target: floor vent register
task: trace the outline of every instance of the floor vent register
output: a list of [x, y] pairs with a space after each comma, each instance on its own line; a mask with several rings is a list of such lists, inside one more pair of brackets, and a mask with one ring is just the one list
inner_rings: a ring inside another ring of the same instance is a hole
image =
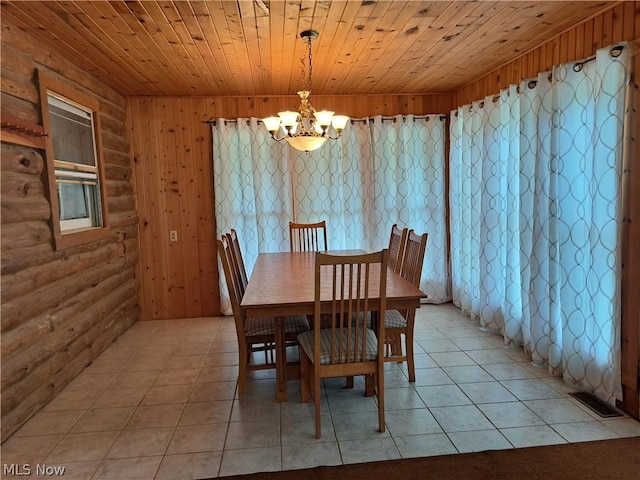
[[613, 407], [602, 401], [589, 392], [573, 392], [569, 394], [596, 413], [600, 416], [606, 418], [619, 417], [624, 415]]

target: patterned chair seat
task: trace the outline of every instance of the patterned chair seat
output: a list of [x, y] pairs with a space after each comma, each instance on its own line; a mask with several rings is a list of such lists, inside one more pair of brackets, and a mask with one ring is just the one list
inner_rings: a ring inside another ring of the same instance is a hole
[[[259, 318], [247, 318], [245, 321], [245, 334], [248, 336], [254, 336], [275, 335], [275, 317], [261, 317]], [[310, 327], [307, 317], [304, 315], [296, 315], [285, 317], [285, 334], [296, 334], [308, 331]]]
[[407, 324], [407, 321], [401, 313], [397, 310], [387, 310], [385, 313], [385, 328], [406, 328]]
[[[386, 310], [385, 313], [385, 328], [406, 328], [407, 324], [407, 321], [401, 313], [397, 310]], [[369, 316], [368, 321], [368, 327], [372, 328], [371, 318]]]
[[[332, 329], [322, 329], [320, 332], [320, 364], [325, 365], [332, 363], [330, 356]], [[378, 342], [374, 331], [370, 329], [366, 329], [366, 343], [364, 357], [364, 361], [374, 361], [377, 357]], [[313, 364], [314, 359], [314, 331], [308, 331], [298, 335], [298, 342], [303, 350], [304, 350]], [[352, 346], [356, 340], [356, 335], [352, 331], [350, 339]], [[362, 345], [362, 332], [360, 331], [357, 339], [358, 345]], [[334, 345], [339, 336], [339, 330], [334, 330]], [[362, 349], [358, 347], [358, 357], [357, 361], [362, 361], [361, 357]], [[334, 352], [334, 363], [336, 363], [338, 352]], [[353, 353], [349, 361], [354, 362]], [[346, 343], [347, 338], [341, 340]]]

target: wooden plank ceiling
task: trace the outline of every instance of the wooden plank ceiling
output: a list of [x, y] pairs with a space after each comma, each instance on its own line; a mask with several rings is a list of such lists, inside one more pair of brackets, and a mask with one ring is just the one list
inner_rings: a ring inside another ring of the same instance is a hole
[[302, 62], [306, 55], [306, 44], [298, 35], [302, 30], [315, 29], [320, 35], [313, 43], [313, 94], [349, 95], [445, 92], [455, 90], [617, 2], [577, 1], [449, 1], [421, 2], [415, 1], [241, 0], [232, 1], [3, 1], [0, 8], [3, 19], [66, 54], [82, 68], [124, 95], [218, 96], [291, 95], [303, 87]]

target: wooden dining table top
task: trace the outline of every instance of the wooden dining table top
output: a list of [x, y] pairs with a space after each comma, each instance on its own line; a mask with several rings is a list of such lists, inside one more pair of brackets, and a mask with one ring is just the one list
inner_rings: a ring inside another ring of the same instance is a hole
[[[276, 253], [263, 253], [259, 254], [248, 283], [241, 305], [247, 316], [278, 316], [313, 313], [315, 298], [315, 252], [280, 252]], [[386, 300], [388, 309], [417, 308], [421, 298], [425, 298], [426, 294], [397, 274], [388, 269], [387, 275]], [[371, 286], [371, 298], [377, 297], [377, 289], [379, 274], [379, 266], [373, 265], [372, 269]], [[360, 250], [327, 251], [326, 253], [336, 255], [353, 255], [367, 253]], [[330, 287], [321, 292], [321, 299], [326, 298], [328, 303], [332, 296]]]

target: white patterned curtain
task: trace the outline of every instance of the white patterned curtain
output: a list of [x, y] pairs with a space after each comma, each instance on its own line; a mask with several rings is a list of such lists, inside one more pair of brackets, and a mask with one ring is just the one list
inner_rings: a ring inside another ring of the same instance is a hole
[[[287, 147], [277, 142], [273, 142], [255, 118], [232, 121], [218, 119], [213, 124], [213, 159], [215, 212], [218, 238], [233, 228], [237, 230], [245, 263], [248, 269], [253, 267], [259, 252], [275, 252], [288, 249], [288, 223], [291, 217], [291, 179]], [[222, 312], [228, 314], [232, 311], [225, 281], [221, 277], [220, 286]], [[220, 264], [219, 272], [223, 271]]]
[[[233, 227], [237, 230], [247, 269], [250, 274], [259, 252], [289, 251], [288, 221], [293, 220], [300, 222], [328, 221], [328, 249], [361, 249], [371, 251], [387, 247], [391, 225], [397, 223], [429, 234], [421, 287], [431, 302], [439, 303], [449, 299], [444, 196], [444, 120], [438, 115], [426, 117], [397, 117], [395, 122], [376, 119], [355, 120], [345, 130], [341, 138], [309, 153], [294, 151], [286, 143], [273, 141], [257, 119], [217, 120], [213, 125], [213, 156], [215, 209], [218, 238]], [[222, 311], [227, 314], [231, 312], [225, 282], [221, 279], [220, 286]]]
[[481, 107], [482, 102], [475, 102], [470, 106], [462, 107], [451, 115], [450, 138], [450, 220], [451, 240], [452, 300], [463, 311], [475, 319], [479, 318], [480, 302], [480, 264], [481, 250], [480, 237], [481, 225], [480, 200], [482, 192], [482, 161], [484, 157], [484, 139], [483, 130], [485, 112]]
[[438, 115], [421, 116], [399, 115], [389, 119], [378, 116], [372, 118], [370, 124], [373, 148], [373, 163], [374, 185], [371, 214], [372, 236], [378, 239], [378, 249], [388, 245], [391, 225], [396, 223], [400, 226], [414, 229], [417, 234], [428, 233], [427, 245], [421, 279], [420, 287], [427, 295], [429, 302], [440, 303], [449, 300], [446, 219], [445, 201], [445, 119]]
[[523, 345], [536, 363], [547, 363], [551, 372], [611, 403], [621, 398], [620, 375], [620, 242], [623, 121], [627, 76], [626, 69], [628, 48], [599, 49], [594, 60], [562, 65], [532, 81], [526, 81], [501, 92], [499, 96], [459, 109], [451, 114], [451, 248], [453, 302], [480, 322], [481, 327], [504, 334], [505, 344]]
[[[367, 125], [358, 120], [345, 129], [341, 138], [336, 141], [330, 141], [318, 150], [306, 153], [287, 148], [292, 164], [291, 174], [292, 182], [292, 220], [304, 223], [310, 223], [325, 220], [327, 224], [328, 249], [355, 249], [372, 250], [376, 247], [368, 232], [370, 221], [368, 203], [373, 181], [369, 159], [371, 155], [371, 136]], [[287, 245], [283, 250], [289, 250], [288, 230], [287, 233]]]

